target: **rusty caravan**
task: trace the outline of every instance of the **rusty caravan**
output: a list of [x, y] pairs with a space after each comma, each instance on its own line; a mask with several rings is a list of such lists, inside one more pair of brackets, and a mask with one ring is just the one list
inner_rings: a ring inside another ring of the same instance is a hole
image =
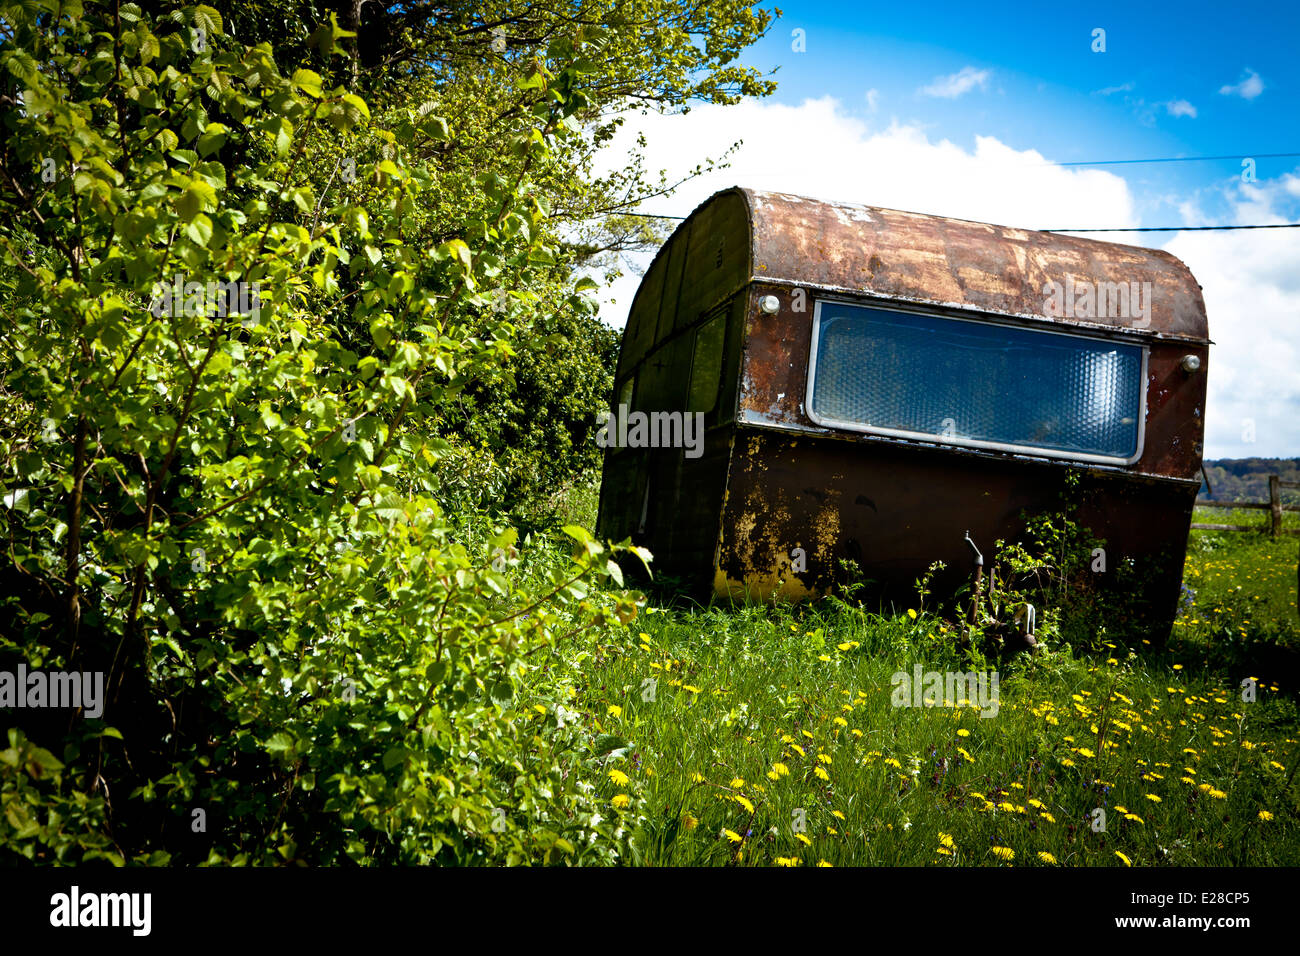
[[[672, 578], [698, 597], [803, 599], [824, 594], [843, 578], [843, 558], [852, 560], [880, 598], [913, 606], [915, 582], [935, 560], [946, 563], [934, 587], [954, 590], [968, 579], [972, 559], [965, 532], [988, 554], [996, 540], [1018, 540], [1030, 515], [1059, 512], [1067, 491], [1078, 521], [1104, 542], [1109, 567], [1125, 561], [1141, 582], [1142, 624], [1166, 635], [1176, 606], [1201, 461], [1209, 339], [1202, 291], [1183, 262], [1163, 251], [887, 209], [733, 187], [712, 196], [679, 225], [646, 272], [630, 311], [616, 373], [600, 498], [599, 533], [615, 540], [629, 537], [653, 551], [655, 576]], [[698, 421], [702, 440], [687, 448], [684, 427]]]

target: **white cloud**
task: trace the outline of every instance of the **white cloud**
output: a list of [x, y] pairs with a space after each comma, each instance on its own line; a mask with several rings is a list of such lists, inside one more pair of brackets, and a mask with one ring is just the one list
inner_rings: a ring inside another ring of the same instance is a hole
[[1128, 92], [1134, 90], [1135, 84], [1131, 81], [1120, 85], [1108, 87], [1095, 91], [1096, 94], [1107, 96], [1120, 92]]
[[1259, 75], [1254, 71], [1247, 68], [1244, 72], [1242, 78], [1237, 84], [1225, 85], [1220, 88], [1219, 93], [1223, 95], [1235, 95], [1247, 100], [1251, 100], [1263, 93], [1264, 85]]
[[[1291, 457], [1300, 453], [1300, 324], [1295, 322], [1295, 302], [1300, 293], [1300, 275], [1294, 267], [1300, 256], [1300, 236], [1290, 230], [1262, 230], [1258, 231], [1178, 233], [1164, 248], [1185, 262], [1203, 288], [1213, 346], [1210, 352], [1206, 428], [1206, 457]], [[1282, 184], [1238, 188], [1232, 219], [1237, 224], [1287, 221], [1271, 209], [1274, 201], [1286, 202], [1286, 187]], [[1243, 422], [1254, 422], [1255, 442], [1243, 440]]]
[[867, 102], [867, 107], [870, 113], [876, 112], [878, 103], [879, 95], [879, 91], [873, 88], [866, 91], [865, 97]]
[[[824, 97], [794, 106], [751, 100], [729, 107], [702, 105], [685, 115], [631, 116], [602, 157], [603, 169], [622, 167], [638, 133], [646, 135], [646, 168], [678, 176], [707, 157], [719, 157], [735, 140], [745, 140], [728, 167], [683, 184], [674, 196], [645, 203], [640, 212], [685, 215], [718, 190], [736, 185], [1028, 228], [1096, 228], [1138, 224], [1137, 206], [1126, 179], [1112, 171], [1052, 166], [1035, 150], [1018, 151], [993, 137], [978, 137], [971, 148], [930, 138], [920, 126], [895, 120], [881, 128], [854, 117], [833, 97]], [[1294, 321], [1294, 303], [1300, 295], [1300, 229], [1178, 234], [1166, 248], [1184, 260], [1205, 290], [1212, 339], [1206, 458], [1300, 455], [1300, 324]], [[1235, 223], [1281, 221], [1269, 203], [1294, 203], [1295, 176], [1254, 186], [1234, 185]], [[602, 305], [602, 317], [621, 329], [640, 279], [629, 274], [610, 287]], [[1114, 233], [1105, 239], [1150, 246], [1160, 234]], [[1194, 198], [1179, 204], [1187, 224], [1205, 222]], [[1255, 418], [1257, 443], [1240, 442], [1241, 418]]]
[[1196, 108], [1187, 100], [1177, 99], [1161, 104], [1165, 107], [1169, 114], [1175, 117], [1181, 117], [1186, 116], [1192, 118], [1196, 118], [1197, 114]]
[[989, 70], [977, 70], [973, 67], [967, 66], [954, 74], [938, 77], [930, 84], [917, 91], [922, 95], [944, 98], [955, 98], [968, 92], [977, 86], [984, 89], [990, 74]]

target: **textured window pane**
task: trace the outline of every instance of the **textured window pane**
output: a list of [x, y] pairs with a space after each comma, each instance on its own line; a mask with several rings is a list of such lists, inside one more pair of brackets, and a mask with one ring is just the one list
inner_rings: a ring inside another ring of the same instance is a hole
[[821, 303], [811, 411], [819, 421], [915, 433], [957, 443], [990, 443], [1041, 449], [1061, 454], [1130, 459], [1137, 453], [1142, 402], [1142, 351], [1138, 346], [1001, 325], [825, 302]]

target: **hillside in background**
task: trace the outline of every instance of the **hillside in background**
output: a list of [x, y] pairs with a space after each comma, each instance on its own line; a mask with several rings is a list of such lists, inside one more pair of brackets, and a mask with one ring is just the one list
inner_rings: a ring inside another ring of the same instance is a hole
[[[1200, 493], [1202, 497], [1218, 500], [1229, 501], [1268, 498], [1268, 475], [1278, 474], [1285, 481], [1300, 481], [1300, 458], [1281, 459], [1275, 458], [1235, 459], [1208, 460], [1204, 462], [1204, 472], [1209, 484], [1208, 491], [1204, 483]], [[1284, 500], [1289, 500], [1296, 492], [1283, 491]]]

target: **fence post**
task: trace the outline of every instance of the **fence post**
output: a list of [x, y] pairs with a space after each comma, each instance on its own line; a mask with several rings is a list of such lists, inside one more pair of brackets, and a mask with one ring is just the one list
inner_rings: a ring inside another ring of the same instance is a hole
[[1269, 487], [1271, 522], [1271, 536], [1276, 537], [1282, 532], [1282, 510], [1280, 490], [1280, 475], [1269, 475]]

